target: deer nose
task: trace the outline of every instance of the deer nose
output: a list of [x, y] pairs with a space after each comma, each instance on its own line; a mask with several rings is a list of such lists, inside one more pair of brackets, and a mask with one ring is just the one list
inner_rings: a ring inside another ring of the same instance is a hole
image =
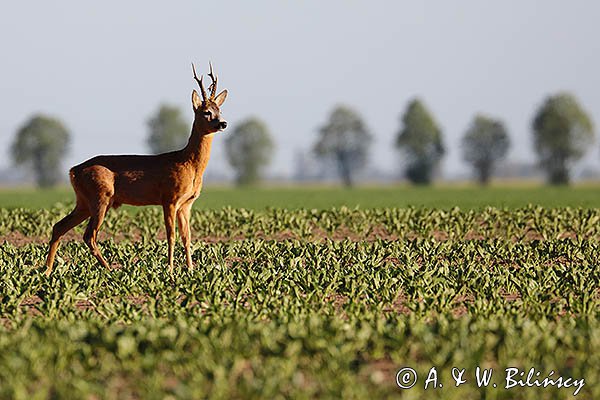
[[227, 122], [225, 121], [221, 121], [219, 124], [220, 129], [225, 129], [227, 126]]

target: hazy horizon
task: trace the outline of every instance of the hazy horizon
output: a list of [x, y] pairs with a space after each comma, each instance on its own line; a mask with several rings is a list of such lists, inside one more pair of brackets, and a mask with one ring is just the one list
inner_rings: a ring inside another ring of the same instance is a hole
[[[68, 1], [35, 4], [15, 3], [5, 4], [0, 20], [0, 41], [3, 50], [0, 143], [5, 150], [0, 169], [10, 166], [8, 148], [18, 128], [37, 111], [61, 118], [73, 134], [71, 149], [63, 170], [96, 154], [148, 153], [146, 121], [162, 102], [180, 106], [190, 124], [192, 116], [190, 95], [195, 86], [190, 67], [192, 60], [204, 74], [211, 59], [220, 78], [220, 87], [230, 91], [222, 110], [231, 127], [249, 116], [258, 116], [267, 123], [277, 146], [270, 172], [291, 176], [295, 152], [309, 150], [316, 139], [317, 131], [336, 104], [346, 104], [359, 111], [375, 138], [371, 151], [371, 164], [383, 171], [397, 170], [399, 157], [392, 145], [407, 103], [416, 95], [424, 101], [442, 128], [448, 152], [442, 165], [446, 177], [470, 171], [460, 155], [460, 140], [476, 112], [504, 120], [512, 142], [508, 160], [534, 162], [530, 122], [545, 97], [563, 90], [573, 93], [594, 121], [596, 130], [600, 121], [600, 93], [598, 89], [600, 66], [600, 29], [597, 25], [600, 3], [540, 1], [483, 3], [472, 0], [443, 3], [423, 2], [380, 4], [351, 1], [297, 3], [287, 2], [210, 3], [106, 2], [93, 4]], [[230, 172], [225, 159], [223, 137], [216, 137], [207, 173]], [[598, 139], [580, 166], [600, 167]]]

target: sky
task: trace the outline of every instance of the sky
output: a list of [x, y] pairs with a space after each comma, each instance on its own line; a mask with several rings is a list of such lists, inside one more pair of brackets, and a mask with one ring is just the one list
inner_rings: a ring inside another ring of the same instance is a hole
[[[36, 112], [61, 118], [72, 133], [72, 144], [63, 170], [97, 154], [146, 154], [147, 121], [163, 102], [181, 107], [191, 124], [191, 90], [196, 88], [189, 63], [194, 62], [205, 74], [211, 59], [219, 76], [220, 89], [227, 88], [230, 94], [221, 110], [231, 127], [254, 115], [266, 121], [277, 148], [269, 173], [282, 176], [293, 175], [295, 154], [310, 150], [334, 106], [344, 103], [360, 113], [375, 139], [370, 151], [372, 166], [384, 171], [397, 171], [400, 158], [393, 145], [406, 104], [416, 96], [422, 99], [441, 127], [448, 151], [441, 170], [446, 177], [466, 174], [470, 170], [461, 157], [460, 140], [476, 112], [504, 120], [513, 144], [508, 156], [510, 161], [534, 163], [530, 120], [545, 98], [562, 90], [573, 93], [598, 127], [600, 116], [600, 2], [578, 0], [428, 1], [210, 1], [114, 1], [90, 2], [57, 0], [50, 2], [4, 2], [0, 7], [0, 108], [0, 170], [11, 165], [8, 150], [17, 129]], [[225, 132], [215, 139], [207, 173], [231, 174], [224, 152]], [[589, 166], [598, 169], [600, 156], [598, 140], [578, 168]]]

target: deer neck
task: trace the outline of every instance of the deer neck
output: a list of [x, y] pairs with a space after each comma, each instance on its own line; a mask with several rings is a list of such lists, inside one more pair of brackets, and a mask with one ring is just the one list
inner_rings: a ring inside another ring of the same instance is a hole
[[186, 146], [182, 151], [186, 162], [190, 163], [195, 167], [197, 174], [201, 175], [203, 174], [209, 160], [212, 144], [214, 134], [204, 134], [204, 132], [194, 127], [194, 128]]

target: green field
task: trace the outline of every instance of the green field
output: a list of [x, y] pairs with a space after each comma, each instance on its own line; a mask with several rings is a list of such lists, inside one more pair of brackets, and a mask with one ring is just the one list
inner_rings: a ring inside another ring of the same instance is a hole
[[[578, 207], [595, 208], [600, 207], [600, 184], [591, 184], [557, 187], [552, 187], [535, 184], [508, 185], [485, 188], [471, 185], [421, 187], [408, 186], [360, 187], [350, 189], [322, 186], [310, 186], [251, 188], [242, 189], [210, 186], [206, 186], [194, 206], [198, 209], [217, 209], [225, 206], [258, 210], [270, 207], [293, 209], [303, 208], [312, 209], [325, 209], [344, 206], [351, 208], [404, 207], [414, 206], [419, 207], [451, 208], [457, 206], [464, 209], [476, 209], [488, 206], [516, 208], [524, 207], [530, 204], [548, 207]], [[0, 208], [48, 208], [57, 203], [74, 202], [74, 195], [71, 188], [64, 188], [45, 190], [27, 189], [0, 189]]]
[[[81, 240], [83, 225], [67, 236], [59, 250], [54, 274], [48, 279], [41, 273], [52, 224], [69, 212], [68, 191], [1, 193], [0, 197], [0, 300], [0, 398], [77, 398], [212, 398], [451, 399], [570, 399], [577, 388], [505, 387], [505, 368], [538, 371], [540, 380], [548, 376], [586, 380], [577, 399], [600, 399], [600, 276], [598, 269], [600, 222], [597, 188], [370, 188], [338, 190], [332, 188], [243, 190], [207, 187], [191, 217], [195, 271], [183, 270], [184, 256], [178, 241], [175, 275], [168, 275], [162, 213], [157, 207], [111, 210], [101, 230], [100, 247], [113, 269], [100, 268]], [[403, 367], [413, 367], [420, 377], [414, 388], [403, 390], [396, 385], [396, 373]], [[490, 386], [478, 388], [474, 378], [477, 367], [494, 370]], [[435, 367], [443, 387], [423, 389], [430, 368]], [[464, 368], [467, 382], [455, 388], [451, 368]]]

